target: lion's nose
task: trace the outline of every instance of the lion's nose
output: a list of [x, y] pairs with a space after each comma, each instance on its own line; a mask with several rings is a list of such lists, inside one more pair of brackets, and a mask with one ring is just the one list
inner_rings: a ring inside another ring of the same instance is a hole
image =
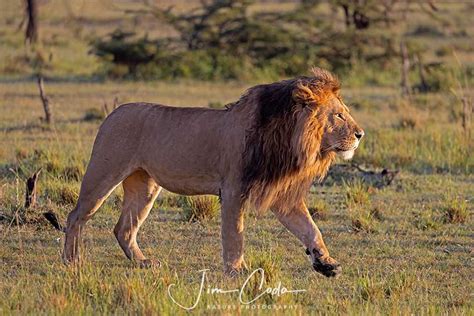
[[355, 137], [359, 140], [363, 137], [365, 133], [363, 132], [365, 131], [362, 130], [355, 132]]

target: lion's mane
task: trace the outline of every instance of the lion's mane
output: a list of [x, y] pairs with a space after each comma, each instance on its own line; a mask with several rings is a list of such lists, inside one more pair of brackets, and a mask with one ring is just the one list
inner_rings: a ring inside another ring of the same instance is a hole
[[247, 130], [245, 140], [245, 149], [242, 156], [243, 167], [242, 180], [242, 199], [254, 205], [259, 211], [270, 208], [283, 212], [289, 212], [293, 206], [304, 198], [314, 178], [321, 180], [325, 175], [335, 157], [335, 153], [321, 153], [320, 147], [326, 120], [323, 115], [325, 102], [331, 97], [338, 96], [339, 82], [330, 72], [317, 68], [313, 68], [314, 77], [301, 77], [291, 80], [287, 80], [275, 83], [256, 86], [247, 91], [230, 109], [244, 107], [249, 104], [254, 103], [249, 109], [252, 113], [251, 118], [253, 122], [252, 126]]

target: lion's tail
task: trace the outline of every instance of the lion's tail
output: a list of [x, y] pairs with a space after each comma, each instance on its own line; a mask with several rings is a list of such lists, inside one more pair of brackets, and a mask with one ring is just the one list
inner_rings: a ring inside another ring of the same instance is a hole
[[65, 229], [64, 225], [61, 224], [59, 219], [57, 215], [53, 212], [52, 211], [48, 211], [48, 212], [43, 213], [43, 216], [58, 230], [64, 233], [65, 233]]

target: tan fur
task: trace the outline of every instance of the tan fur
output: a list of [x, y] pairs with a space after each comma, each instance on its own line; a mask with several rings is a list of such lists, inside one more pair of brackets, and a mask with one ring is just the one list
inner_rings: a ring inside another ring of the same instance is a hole
[[[339, 95], [339, 83], [330, 72], [315, 68], [311, 77], [303, 77], [251, 88], [237, 101], [224, 110], [197, 108], [178, 108], [146, 103], [134, 103], [123, 105], [114, 111], [101, 126], [95, 142], [90, 162], [83, 180], [78, 203], [68, 217], [64, 255], [65, 262], [78, 261], [80, 236], [84, 225], [115, 187], [122, 182], [125, 194], [122, 214], [115, 230], [116, 238], [127, 256], [143, 265], [153, 264], [141, 252], [136, 241], [138, 229], [146, 218], [161, 187], [173, 192], [186, 195], [205, 194], [220, 195], [222, 203], [222, 237], [224, 264], [227, 272], [238, 271], [243, 267], [243, 216], [246, 205], [251, 204], [261, 210], [272, 209], [283, 224], [299, 238], [307, 248], [316, 249], [312, 264], [324, 262], [335, 267], [335, 261], [330, 258], [319, 231], [309, 215], [303, 201], [313, 178], [322, 179], [335, 158], [337, 151], [353, 150], [358, 144], [354, 137], [354, 131], [361, 131], [350, 116]], [[348, 117], [343, 120], [334, 119], [336, 111]]]

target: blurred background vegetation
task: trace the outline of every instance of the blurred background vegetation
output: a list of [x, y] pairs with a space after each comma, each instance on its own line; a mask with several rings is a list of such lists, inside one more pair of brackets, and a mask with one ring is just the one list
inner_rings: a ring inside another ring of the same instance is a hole
[[459, 80], [472, 81], [474, 71], [473, 34], [473, 22], [463, 13], [472, 11], [474, 3], [459, 1], [448, 2], [393, 0], [312, 0], [290, 1], [216, 0], [200, 1], [153, 1], [147, 0], [113, 1], [109, 0], [93, 1], [35, 0], [38, 17], [35, 27], [39, 30], [29, 45], [25, 48], [24, 30], [29, 31], [25, 2], [3, 1], [0, 52], [0, 76], [4, 78], [21, 78], [39, 70], [49, 78], [92, 80], [115, 79], [148, 80], [189, 78], [203, 80], [229, 79], [245, 81], [273, 80], [307, 73], [310, 66], [315, 65], [335, 71], [349, 86], [396, 86], [401, 83], [403, 57], [408, 61], [407, 79], [411, 89], [420, 92], [448, 90]]

